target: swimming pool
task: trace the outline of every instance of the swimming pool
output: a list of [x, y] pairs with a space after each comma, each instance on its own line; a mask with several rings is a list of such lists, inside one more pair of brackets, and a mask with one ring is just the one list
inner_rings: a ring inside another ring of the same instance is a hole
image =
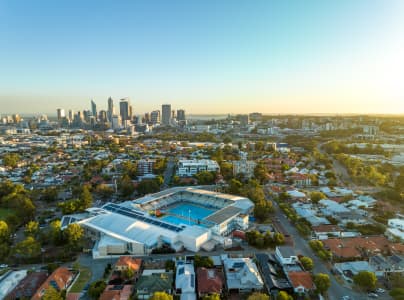
[[[210, 209], [192, 204], [193, 203], [181, 203], [165, 211], [175, 215], [169, 215], [162, 217], [162, 220], [174, 224], [178, 225], [182, 224], [189, 225], [195, 225], [198, 223], [194, 220], [201, 220], [215, 212], [215, 210]], [[204, 226], [202, 223], [198, 225]]]

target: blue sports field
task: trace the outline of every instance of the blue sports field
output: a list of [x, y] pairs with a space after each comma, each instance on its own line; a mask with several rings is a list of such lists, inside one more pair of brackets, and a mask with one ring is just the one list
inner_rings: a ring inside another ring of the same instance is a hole
[[199, 220], [203, 219], [216, 211], [214, 210], [199, 206], [189, 203], [182, 203], [166, 210], [168, 212], [182, 217], [180, 218], [175, 216], [169, 215], [162, 218], [165, 221], [176, 225], [183, 224], [187, 224], [191, 223], [190, 225], [196, 224], [193, 221], [189, 222], [189, 217], [193, 220]]

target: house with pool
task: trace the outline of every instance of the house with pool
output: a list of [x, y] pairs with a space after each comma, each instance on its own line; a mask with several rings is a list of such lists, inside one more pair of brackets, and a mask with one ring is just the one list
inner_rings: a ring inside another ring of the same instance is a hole
[[64, 216], [61, 221], [63, 229], [73, 222], [80, 224], [84, 229], [87, 236], [95, 242], [93, 252], [93, 258], [101, 258], [113, 255], [129, 254], [134, 255], [148, 255], [155, 249], [163, 247], [169, 247], [176, 251], [186, 250], [196, 252], [202, 248], [206, 250], [215, 245], [224, 245], [232, 231], [249, 229], [249, 215], [253, 212], [254, 204], [248, 198], [189, 187], [177, 187], [143, 197], [135, 200], [118, 203], [108, 203], [100, 208], [89, 208], [85, 214]]

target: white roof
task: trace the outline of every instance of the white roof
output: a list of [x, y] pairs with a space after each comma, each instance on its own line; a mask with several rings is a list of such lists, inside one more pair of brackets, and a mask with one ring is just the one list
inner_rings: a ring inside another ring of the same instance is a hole
[[3, 277], [0, 283], [0, 299], [4, 299], [6, 295], [10, 292], [17, 286], [19, 282], [27, 276], [27, 270], [22, 270], [20, 271], [14, 271], [10, 272]]
[[226, 273], [227, 285], [229, 289], [259, 289], [263, 287], [263, 281], [258, 271], [256, 264], [249, 258], [226, 258], [224, 261], [224, 265]]
[[323, 199], [319, 201], [320, 204], [326, 207], [326, 208], [330, 213], [334, 213], [349, 212], [350, 210], [344, 206], [332, 200], [327, 199]]
[[177, 237], [177, 233], [167, 229], [150, 224], [122, 215], [110, 212], [109, 213], [100, 215], [84, 220], [80, 222], [83, 225], [104, 233], [116, 239], [125, 241], [145, 244], [152, 247], [158, 241], [159, 237], [164, 237], [172, 241]]
[[195, 292], [195, 273], [193, 264], [187, 263], [182, 263], [184, 264], [179, 264], [177, 265], [176, 274], [176, 279], [175, 281], [176, 289], [181, 289], [182, 294], [191, 293]]
[[288, 191], [287, 194], [288, 194], [292, 197], [297, 198], [302, 198], [307, 196], [303, 193], [296, 190], [291, 190], [293, 191]]

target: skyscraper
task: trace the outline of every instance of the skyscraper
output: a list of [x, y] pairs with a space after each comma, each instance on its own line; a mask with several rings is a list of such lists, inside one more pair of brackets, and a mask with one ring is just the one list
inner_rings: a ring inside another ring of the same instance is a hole
[[60, 108], [58, 109], [57, 110], [57, 119], [60, 120], [65, 117], [65, 110]]
[[114, 114], [114, 107], [113, 100], [110, 96], [108, 99], [108, 103], [107, 114], [108, 121], [112, 123], [112, 118]]
[[91, 111], [92, 115], [96, 120], [97, 118], [97, 109], [96, 104], [92, 99], [91, 101]]
[[152, 124], [156, 124], [160, 123], [160, 112], [159, 110], [155, 110], [150, 113], [150, 120]]
[[123, 127], [127, 128], [126, 127], [127, 121], [130, 120], [130, 105], [129, 100], [128, 98], [124, 98], [120, 100], [120, 114]]
[[163, 104], [162, 107], [162, 124], [165, 125], [170, 125], [171, 117], [171, 105], [169, 104]]
[[182, 126], [186, 125], [186, 121], [185, 110], [181, 109], [180, 109], [178, 110], [177, 111], [177, 121], [180, 126]]
[[68, 117], [70, 122], [72, 122], [74, 118], [74, 111], [73, 110], [69, 110]]

